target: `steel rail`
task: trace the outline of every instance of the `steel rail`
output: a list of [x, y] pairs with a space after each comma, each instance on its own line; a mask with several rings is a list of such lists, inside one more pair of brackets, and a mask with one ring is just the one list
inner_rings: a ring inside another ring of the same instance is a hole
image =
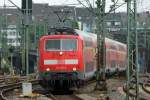
[[146, 88], [147, 86], [150, 87], [150, 84], [149, 83], [145, 83], [142, 85], [142, 89], [147, 93], [150, 94], [150, 90], [149, 90]]
[[[63, 100], [61, 98], [64, 98], [65, 97], [65, 98], [71, 98], [66, 100], [85, 100], [77, 96], [76, 94], [71, 94], [71, 95], [54, 95], [53, 93], [50, 92], [49, 90], [49, 93], [39, 93], [53, 100]], [[87, 86], [96, 82], [96, 80], [93, 79], [93, 80], [88, 80], [89, 81], [83, 82], [83, 84], [81, 85], [81, 88], [82, 88], [82, 86], [84, 87], [84, 86]], [[38, 92], [38, 90], [35, 90], [35, 93], [36, 93], [36, 91]], [[60, 91], [56, 91], [56, 93]], [[34, 91], [34, 90], [33, 90]], [[61, 91], [61, 90], [60, 90]], [[63, 92], [63, 91], [62, 92]]]
[[[9, 92], [14, 89], [21, 88], [22, 84], [22, 82], [20, 82], [16, 83], [7, 85], [0, 86], [0, 99], [4, 100], [8, 100], [6, 96], [4, 96], [6, 92]], [[38, 80], [31, 80], [33, 81], [28, 81], [30, 82], [34, 85], [38, 84]]]
[[[58, 96], [63, 97], [65, 96], [65, 98], [68, 98], [66, 97], [71, 98], [74, 100], [85, 100], [81, 98], [74, 94], [71, 95], [63, 95], [59, 96], [61, 95]], [[59, 97], [50, 93], [49, 96], [52, 100], [62, 100], [60, 99], [59, 98]], [[71, 99], [69, 99], [69, 100], [70, 100]]]
[[[130, 91], [129, 90], [129, 95], [131, 98], [136, 96], [136, 94]], [[150, 100], [148, 98], [141, 96], [139, 96], [140, 100]], [[126, 94], [127, 92], [126, 85], [123, 86], [123, 90]]]
[[[143, 91], [146, 93], [150, 94], [150, 90], [147, 89], [147, 86], [150, 87], [150, 75], [148, 74], [142, 74], [144, 75], [140, 75], [140, 79], [141, 79], [140, 81], [140, 85]], [[131, 93], [132, 89], [133, 88], [129, 89], [129, 96], [131, 97], [135, 97], [136, 95], [136, 93], [132, 92]], [[140, 100], [149, 100], [149, 97], [144, 96], [140, 95], [139, 96]], [[125, 83], [123, 86], [123, 90], [126, 94], [127, 92], [127, 88], [125, 87], [127, 87]], [[130, 81], [133, 83], [137, 82], [133, 80], [134, 81]], [[131, 80], [132, 80], [132, 79], [131, 78]], [[131, 90], [131, 91], [130, 92], [130, 90]]]

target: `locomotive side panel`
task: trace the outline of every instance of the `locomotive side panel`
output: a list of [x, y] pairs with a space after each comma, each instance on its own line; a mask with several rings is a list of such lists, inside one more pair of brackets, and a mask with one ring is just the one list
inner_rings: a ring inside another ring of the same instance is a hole
[[43, 53], [44, 43], [43, 45], [44, 38], [42, 37], [40, 38], [39, 47], [39, 71], [40, 73], [44, 71], [42, 65], [43, 67], [43, 63], [42, 62], [44, 58], [43, 57], [44, 53], [43, 55], [44, 51]]

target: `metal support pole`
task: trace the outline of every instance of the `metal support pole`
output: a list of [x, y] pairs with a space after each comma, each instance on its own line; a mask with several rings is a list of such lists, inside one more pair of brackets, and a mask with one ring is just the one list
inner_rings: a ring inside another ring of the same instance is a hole
[[26, 64], [26, 73], [27, 77], [29, 73], [29, 52], [28, 54], [29, 50], [29, 33], [30, 19], [32, 11], [32, 8], [28, 8], [30, 7], [30, 4], [28, 3], [32, 3], [31, 0], [29, 1], [30, 0], [25, 0], [24, 4], [25, 2], [25, 7], [23, 7], [24, 22], [25, 26], [25, 47], [26, 55], [25, 53], [26, 60], [25, 58]]
[[15, 70], [13, 68], [13, 53], [11, 53], [11, 71]]
[[36, 40], [37, 38], [36, 34], [37, 36], [37, 29], [36, 28], [37, 26], [35, 22], [34, 25], [34, 41], [35, 49], [37, 44], [36, 45], [37, 42]]
[[21, 73], [22, 75], [24, 71], [25, 73], [26, 68], [25, 67], [25, 26], [22, 22], [22, 44], [21, 42], [22, 46], [22, 73]]
[[97, 73], [96, 77], [97, 81], [95, 89], [104, 90], [106, 90], [106, 86], [105, 71], [105, 40], [104, 25], [105, 9], [105, 2], [107, 1], [103, 0], [97, 0], [97, 15], [98, 19], [97, 24], [97, 47], [98, 49], [97, 58], [98, 56], [97, 61], [97, 71], [96, 75]]
[[20, 23], [21, 19], [20, 15], [15, 14], [18, 16], [17, 26], [16, 37], [16, 43], [17, 47], [21, 45], [19, 45], [20, 41], [19, 43], [19, 39], [20, 33], [19, 35], [20, 31]]
[[[127, 89], [127, 100], [129, 100], [129, 91], [131, 87], [134, 88], [136, 94], [135, 99], [138, 100], [139, 100], [139, 71], [138, 56], [138, 41], [137, 26], [137, 13], [136, 0], [127, 0], [127, 12], [128, 22], [127, 29], [128, 35], [127, 39], [128, 47], [128, 56], [127, 71], [127, 87], [126, 85]], [[135, 83], [131, 82], [132, 78], [133, 79], [137, 82]], [[135, 89], [134, 87], [135, 85]], [[132, 77], [133, 76], [135, 77]]]
[[138, 62], [139, 58], [139, 54], [138, 50], [139, 52], [138, 47], [138, 38], [137, 25], [137, 6], [136, 2], [137, 4], [136, 0], [134, 0], [134, 19], [135, 17], [134, 26], [134, 30], [136, 37], [136, 100], [139, 100], [139, 84], [140, 86], [139, 81], [139, 63]]
[[[129, 6], [130, 8], [130, 2], [127, 2], [127, 15], [128, 19], [127, 22], [128, 20], [127, 25], [127, 31], [128, 35], [127, 40], [128, 48], [127, 46], [128, 50], [127, 53], [128, 51], [128, 56], [127, 60], [128, 58], [127, 65], [127, 72], [126, 70], [127, 74], [126, 72], [127, 76], [127, 86], [126, 84], [127, 91], [127, 95], [126, 99], [129, 100], [129, 90], [130, 76], [130, 68], [131, 70], [130, 65], [130, 56], [129, 58], [130, 54], [130, 49], [129, 48], [130, 40], [129, 42], [130, 38], [129, 36], [130, 32], [129, 28], [130, 24], [129, 25], [130, 21], [129, 18], [130, 20], [129, 13], [129, 9], [130, 11]], [[132, 52], [132, 51], [131, 50], [131, 52]], [[132, 65], [131, 64], [131, 66], [132, 66]]]
[[1, 19], [2, 19], [0, 15], [0, 23], [1, 23], [0, 26], [0, 70], [2, 67], [2, 62], [1, 64], [2, 60], [2, 20]]
[[28, 38], [29, 30], [29, 26], [26, 25], [26, 44], [25, 42], [26, 46], [26, 50], [25, 48], [26, 52], [26, 75], [30, 74], [29, 73], [29, 52], [28, 54], [29, 45], [28, 47], [29, 42]]

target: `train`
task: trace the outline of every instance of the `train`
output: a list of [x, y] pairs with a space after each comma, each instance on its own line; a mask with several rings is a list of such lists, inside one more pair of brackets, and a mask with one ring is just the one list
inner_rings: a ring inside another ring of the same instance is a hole
[[[52, 90], [59, 87], [60, 88], [69, 88], [80, 85], [87, 80], [94, 78], [96, 73], [97, 67], [97, 35], [93, 33], [90, 33], [84, 32], [80, 30], [70, 28], [66, 28], [62, 27], [64, 28], [54, 28], [50, 29], [48, 35], [42, 36], [39, 41], [39, 77], [40, 83], [44, 88], [48, 88]], [[106, 68], [106, 72], [109, 73], [117, 71], [122, 71], [126, 69], [126, 57], [127, 55], [126, 44], [121, 43], [117, 41], [107, 38], [105, 38], [105, 42]]]

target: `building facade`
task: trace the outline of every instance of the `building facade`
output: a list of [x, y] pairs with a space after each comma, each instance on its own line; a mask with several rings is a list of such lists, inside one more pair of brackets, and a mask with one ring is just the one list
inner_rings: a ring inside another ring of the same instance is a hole
[[7, 29], [6, 33], [7, 31], [7, 45], [16, 47], [20, 46], [20, 41], [21, 37], [18, 31], [17, 30], [17, 26], [15, 25], [8, 25]]

